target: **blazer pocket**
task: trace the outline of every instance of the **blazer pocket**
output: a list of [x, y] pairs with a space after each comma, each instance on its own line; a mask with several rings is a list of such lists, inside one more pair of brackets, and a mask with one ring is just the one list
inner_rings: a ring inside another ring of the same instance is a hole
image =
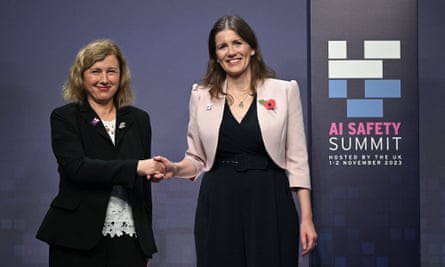
[[71, 197], [63, 196], [58, 195], [52, 202], [51, 205], [51, 207], [58, 208], [70, 211], [74, 211], [75, 210], [79, 207], [80, 203], [80, 199], [75, 197]]

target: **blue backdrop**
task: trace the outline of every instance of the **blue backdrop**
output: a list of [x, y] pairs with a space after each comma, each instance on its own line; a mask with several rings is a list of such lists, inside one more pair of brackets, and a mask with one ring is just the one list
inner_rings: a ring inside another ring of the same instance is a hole
[[[288, 0], [269, 1], [265, 0], [255, 1], [238, 0], [218, 1], [195, 0], [109, 1], [94, 0], [60, 1], [5, 0], [0, 2], [0, 29], [1, 37], [0, 62], [0, 97], [4, 100], [1, 106], [0, 121], [2, 132], [0, 166], [2, 170], [0, 192], [0, 257], [2, 266], [47, 266], [47, 245], [34, 238], [35, 232], [56, 192], [58, 181], [55, 160], [50, 149], [49, 126], [49, 114], [53, 108], [62, 104], [61, 87], [77, 52], [82, 46], [96, 38], [111, 38], [119, 44], [127, 57], [132, 75], [136, 100], [135, 105], [148, 111], [152, 117], [153, 135], [153, 154], [161, 154], [176, 160], [182, 159], [185, 149], [188, 102], [192, 84], [204, 74], [207, 62], [207, 38], [210, 29], [218, 18], [227, 13], [236, 13], [244, 17], [256, 31], [266, 61], [284, 79], [294, 79], [299, 80], [304, 96], [307, 90], [306, 81], [306, 3]], [[194, 183], [176, 179], [154, 185], [154, 225], [159, 251], [153, 259], [153, 266], [171, 267], [184, 266], [194, 266], [193, 219], [199, 181]]]
[[[60, 91], [74, 57], [80, 47], [96, 38], [111, 38], [118, 42], [126, 54], [132, 73], [137, 106], [145, 109], [152, 115], [153, 133], [153, 153], [165, 155], [174, 159], [182, 158], [185, 147], [188, 98], [191, 84], [204, 73], [207, 59], [207, 37], [209, 29], [218, 17], [227, 13], [237, 13], [245, 17], [256, 31], [266, 60], [277, 72], [282, 79], [298, 79], [302, 91], [303, 103], [307, 104], [307, 1], [277, 0], [245, 0], [209, 1], [205, 0], [99, 1], [2, 0], [0, 4], [0, 96], [3, 102], [0, 106], [1, 146], [0, 161], [0, 252], [1, 266], [47, 266], [47, 245], [34, 239], [35, 232], [56, 191], [58, 181], [55, 162], [49, 144], [49, 113], [55, 107], [63, 104]], [[445, 187], [445, 171], [443, 167], [444, 127], [443, 113], [445, 57], [443, 49], [445, 42], [442, 32], [445, 19], [442, 15], [445, 5], [440, 1], [419, 1], [419, 79], [420, 111], [421, 253], [424, 266], [443, 266], [445, 262], [445, 209], [445, 196], [441, 188]], [[160, 251], [155, 257], [153, 267], [194, 267], [193, 220], [198, 183], [173, 180], [154, 186], [154, 216], [155, 230]], [[165, 96], [172, 94], [177, 96], [166, 101]], [[301, 265], [308, 266], [304, 260]]]

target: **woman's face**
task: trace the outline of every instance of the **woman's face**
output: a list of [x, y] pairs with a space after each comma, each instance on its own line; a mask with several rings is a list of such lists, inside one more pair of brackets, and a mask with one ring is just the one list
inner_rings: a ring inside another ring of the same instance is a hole
[[113, 101], [114, 96], [118, 90], [120, 81], [120, 68], [118, 60], [115, 55], [108, 55], [102, 61], [98, 61], [89, 68], [83, 72], [83, 81], [84, 87], [87, 93], [87, 99], [91, 104], [91, 101], [103, 105], [108, 104]]
[[239, 77], [248, 74], [251, 56], [255, 55], [255, 52], [246, 41], [244, 41], [234, 30], [226, 29], [219, 32], [215, 35], [216, 51], [216, 57], [219, 64], [224, 69], [228, 76], [235, 77]]

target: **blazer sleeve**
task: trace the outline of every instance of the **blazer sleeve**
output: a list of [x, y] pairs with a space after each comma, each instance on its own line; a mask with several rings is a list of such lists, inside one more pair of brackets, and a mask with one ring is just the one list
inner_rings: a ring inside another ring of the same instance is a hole
[[290, 83], [289, 90], [287, 90], [288, 96], [288, 121], [286, 147], [286, 167], [288, 174], [289, 182], [291, 187], [305, 188], [309, 189], [311, 188], [310, 179], [308, 159], [308, 155], [305, 136], [303, 115], [299, 89], [296, 81], [291, 81]]
[[[59, 166], [59, 171], [62, 176], [68, 179], [73, 183], [80, 185], [104, 185], [108, 186], [113, 185], [121, 185], [132, 188], [137, 180], [137, 160], [108, 160], [88, 157], [83, 144], [83, 138], [95, 138], [82, 124], [75, 111], [62, 108], [54, 110], [51, 114], [51, 137], [53, 151]], [[99, 146], [94, 149], [105, 149]]]
[[197, 123], [198, 109], [200, 98], [200, 92], [201, 90], [197, 84], [194, 84], [192, 90], [189, 103], [189, 120], [187, 134], [187, 146], [188, 146], [185, 157], [186, 158], [192, 161], [195, 166], [196, 172], [195, 176], [191, 178], [193, 180], [203, 172], [205, 167], [206, 157], [205, 149], [202, 143], [199, 133], [199, 129]]

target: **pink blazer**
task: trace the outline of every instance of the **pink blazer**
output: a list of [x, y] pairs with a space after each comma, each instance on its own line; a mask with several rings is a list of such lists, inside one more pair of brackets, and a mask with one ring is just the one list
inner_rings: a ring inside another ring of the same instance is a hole
[[[257, 101], [274, 99], [276, 103], [275, 109], [268, 109], [257, 102], [257, 114], [264, 144], [271, 159], [280, 167], [286, 170], [289, 180], [290, 187], [311, 188], [310, 182], [308, 160], [300, 94], [297, 82], [274, 79], [267, 79], [257, 87]], [[197, 177], [204, 171], [210, 170], [214, 162], [217, 146], [220, 126], [224, 111], [225, 97], [221, 97], [217, 99], [211, 99], [207, 89], [194, 83], [189, 104], [189, 119], [187, 139], [188, 147], [185, 157], [192, 160], [197, 168]]]

